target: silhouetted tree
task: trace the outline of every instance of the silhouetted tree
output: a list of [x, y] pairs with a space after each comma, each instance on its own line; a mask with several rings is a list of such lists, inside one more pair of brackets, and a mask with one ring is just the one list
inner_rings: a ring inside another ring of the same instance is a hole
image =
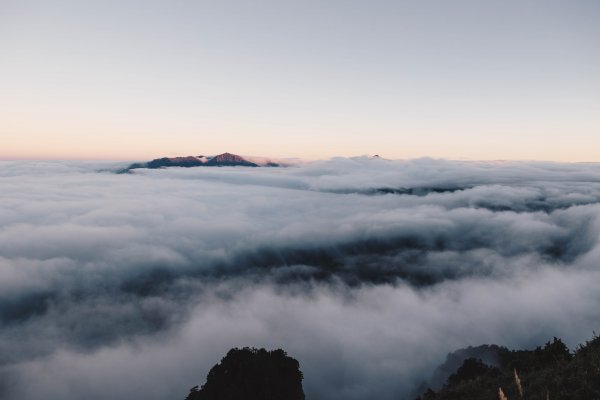
[[461, 382], [466, 381], [472, 380], [479, 377], [487, 375], [493, 376], [498, 375], [500, 371], [496, 368], [484, 364], [481, 360], [473, 358], [469, 358], [464, 361], [462, 366], [458, 368], [458, 370], [448, 378], [448, 385], [455, 385]]
[[206, 382], [199, 390], [197, 386], [192, 388], [186, 400], [304, 400], [304, 393], [302, 387], [303, 374], [300, 370], [298, 361], [290, 357], [281, 349], [270, 351], [264, 349], [246, 348], [241, 349], [235, 348], [228, 352], [221, 362], [213, 367], [208, 374]]
[[[476, 359], [466, 359], [456, 372], [449, 377], [445, 386], [437, 392], [430, 389], [417, 398], [421, 400], [478, 400], [497, 399], [498, 388], [501, 388], [509, 399], [545, 400], [549, 398], [553, 400], [600, 400], [600, 338], [595, 337], [572, 353], [560, 339], [556, 338], [533, 350], [511, 351], [505, 348], [496, 347], [498, 364], [497, 368], [488, 366]], [[519, 382], [516, 382], [515, 370], [518, 370]], [[521, 397], [519, 385], [522, 384], [523, 397]]]

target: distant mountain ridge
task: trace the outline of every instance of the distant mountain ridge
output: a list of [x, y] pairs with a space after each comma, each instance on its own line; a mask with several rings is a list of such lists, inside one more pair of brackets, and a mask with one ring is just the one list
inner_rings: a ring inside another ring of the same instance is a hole
[[215, 156], [205, 156], [201, 155], [197, 156], [175, 157], [166, 157], [154, 159], [150, 161], [141, 163], [134, 163], [119, 172], [124, 173], [136, 169], [144, 168], [149, 169], [156, 169], [170, 167], [182, 167], [186, 168], [195, 167], [209, 167], [232, 166], [255, 167], [278, 167], [283, 166], [279, 163], [267, 161], [261, 163], [249, 161], [241, 156], [226, 152]]

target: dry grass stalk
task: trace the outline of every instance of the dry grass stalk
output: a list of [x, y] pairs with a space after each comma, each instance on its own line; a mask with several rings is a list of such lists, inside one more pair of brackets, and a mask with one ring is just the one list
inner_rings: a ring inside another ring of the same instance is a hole
[[505, 395], [501, 388], [499, 388], [498, 393], [499, 400], [508, 400], [508, 399]]
[[516, 370], [515, 368], [514, 370], [514, 377], [516, 385], [517, 386], [520, 397], [523, 398], [523, 391], [520, 379]]

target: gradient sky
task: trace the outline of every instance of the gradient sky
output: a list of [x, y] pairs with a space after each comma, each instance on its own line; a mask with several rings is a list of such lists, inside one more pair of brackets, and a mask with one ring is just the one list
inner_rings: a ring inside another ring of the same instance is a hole
[[0, 0], [0, 158], [144, 159], [167, 155], [214, 154], [226, 151], [262, 156], [314, 158], [374, 154], [391, 158], [434, 157], [477, 159], [537, 159], [567, 161], [600, 161], [600, 1], [538, 1], [420, 1], [112, 1], [50, 1]]

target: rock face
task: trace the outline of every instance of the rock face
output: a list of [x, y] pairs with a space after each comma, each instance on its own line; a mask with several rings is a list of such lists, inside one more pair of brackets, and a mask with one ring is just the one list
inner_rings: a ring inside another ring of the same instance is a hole
[[235, 348], [229, 351], [219, 364], [215, 365], [208, 374], [206, 383], [200, 389], [193, 387], [185, 400], [304, 400], [305, 398], [302, 386], [303, 375], [299, 368], [298, 361], [290, 357], [281, 349], [270, 351], [263, 349], [247, 348], [239, 349]]

